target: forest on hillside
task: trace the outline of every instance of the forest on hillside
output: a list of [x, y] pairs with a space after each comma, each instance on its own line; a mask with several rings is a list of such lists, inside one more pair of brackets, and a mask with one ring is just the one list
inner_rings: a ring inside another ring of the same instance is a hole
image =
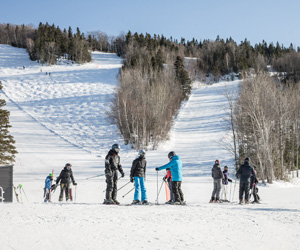
[[[74, 34], [71, 28], [61, 30], [58, 26], [40, 23], [38, 28], [26, 25], [0, 24], [0, 43], [27, 49], [31, 60], [37, 60], [42, 63], [55, 64], [61, 57], [79, 63], [89, 62], [91, 58], [91, 51], [100, 51], [116, 53], [125, 60], [119, 74], [119, 81], [115, 97], [112, 103], [112, 111], [111, 118], [118, 126], [126, 143], [137, 149], [151, 147], [155, 149], [162, 141], [166, 140], [173, 121], [182, 103], [189, 98], [191, 91], [191, 84], [193, 80], [206, 81], [207, 76], [217, 82], [224, 75], [229, 82], [237, 76], [243, 80], [238, 98], [230, 101], [231, 117], [231, 125], [233, 133], [236, 166], [242, 162], [245, 156], [249, 156], [254, 165], [258, 166], [259, 175], [270, 183], [275, 179], [287, 179], [290, 173], [299, 168], [300, 105], [299, 100], [300, 89], [299, 85], [300, 77], [300, 48], [296, 50], [292, 44], [287, 48], [277, 42], [268, 44], [264, 41], [253, 46], [247, 39], [238, 43], [231, 38], [223, 39], [218, 36], [215, 40], [206, 39], [202, 40], [193, 39], [189, 41], [181, 37], [180, 41], [160, 35], [141, 34], [128, 32], [115, 37], [100, 31], [95, 31], [84, 34], [78, 28]], [[278, 74], [272, 77], [268, 72], [267, 64], [271, 66]]]

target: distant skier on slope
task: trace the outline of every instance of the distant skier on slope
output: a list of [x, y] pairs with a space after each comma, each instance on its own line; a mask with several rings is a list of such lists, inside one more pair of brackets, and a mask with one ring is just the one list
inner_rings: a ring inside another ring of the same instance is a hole
[[50, 194], [52, 186], [53, 176], [53, 174], [51, 173], [46, 177], [45, 181], [44, 194], [44, 202], [51, 202], [50, 199]]
[[63, 201], [64, 192], [65, 194], [66, 200], [67, 202], [70, 198], [70, 194], [69, 192], [71, 180], [73, 184], [75, 187], [77, 184], [74, 179], [72, 169], [71, 170], [72, 165], [69, 163], [67, 163], [64, 168], [61, 172], [59, 176], [56, 180], [56, 185], [58, 185], [60, 181], [60, 192], [59, 201]]
[[228, 168], [229, 167], [225, 166], [223, 172], [224, 179], [222, 181], [223, 186], [224, 190], [224, 201], [225, 201], [229, 202], [227, 198], [227, 189], [229, 182], [232, 182], [232, 179], [229, 178]]
[[[146, 190], [144, 180], [145, 182], [146, 172], [146, 167], [147, 163], [145, 158], [145, 154], [146, 154], [144, 150], [139, 150], [139, 157], [133, 161], [130, 174], [130, 181], [135, 183], [134, 184], [135, 186], [134, 199], [132, 203], [133, 204], [143, 204], [148, 205]], [[140, 194], [140, 190], [141, 192], [141, 201], [139, 200]]]
[[105, 173], [107, 186], [106, 191], [106, 198], [103, 203], [104, 204], [120, 204], [117, 200], [117, 188], [118, 174], [117, 169], [121, 174], [122, 179], [125, 175], [124, 172], [120, 163], [120, 156], [118, 155], [120, 150], [120, 146], [117, 144], [113, 144], [111, 149], [106, 156], [105, 161]]
[[220, 161], [218, 160], [216, 160], [214, 166], [213, 164], [212, 173], [213, 182], [214, 186], [212, 194], [210, 201], [210, 203], [215, 202], [220, 203], [220, 194], [222, 183], [223, 178], [224, 180], [224, 176], [222, 170], [220, 166]]
[[[243, 165], [241, 165], [236, 174], [236, 178], [240, 178], [240, 182], [239, 199], [239, 203], [242, 204], [245, 200], [245, 204], [249, 204], [248, 196], [249, 198], [250, 180], [252, 174], [256, 179], [256, 175], [253, 168], [250, 164], [250, 159], [247, 157], [246, 157]], [[243, 197], [245, 193], [245, 199], [243, 202]]]
[[168, 155], [170, 162], [160, 167], [154, 169], [158, 171], [165, 169], [170, 168], [172, 177], [172, 189], [175, 197], [175, 201], [171, 204], [178, 205], [183, 205], [185, 204], [184, 197], [183, 193], [181, 189], [182, 179], [182, 163], [178, 155], [173, 151], [170, 151]]

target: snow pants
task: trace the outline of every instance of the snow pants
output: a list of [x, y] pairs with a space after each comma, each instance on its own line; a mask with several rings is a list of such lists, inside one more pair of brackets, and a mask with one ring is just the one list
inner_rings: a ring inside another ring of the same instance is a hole
[[184, 201], [184, 197], [183, 193], [181, 189], [181, 183], [183, 182], [179, 181], [172, 181], [172, 190], [174, 194], [175, 198], [175, 202], [182, 202]]
[[211, 195], [212, 199], [214, 199], [219, 200], [220, 198], [220, 194], [222, 182], [222, 179], [214, 179], [213, 185], [214, 185], [213, 191], [212, 193], [212, 197]]
[[60, 192], [59, 201], [63, 201], [63, 198], [65, 192], [66, 201], [68, 201], [70, 198], [69, 190], [70, 188], [70, 183], [61, 183], [60, 186], [61, 190], [60, 188]]
[[46, 202], [50, 200], [50, 189], [46, 188], [44, 188], [44, 202]]
[[106, 181], [107, 185], [106, 192], [106, 200], [116, 200], [117, 196], [117, 187], [118, 175], [117, 171], [112, 171], [112, 174], [110, 175], [106, 175]]
[[145, 189], [144, 177], [134, 177], [135, 190], [134, 195], [134, 200], [139, 200], [140, 196], [140, 190], [141, 192], [141, 201], [143, 201], [147, 200], [146, 187]]
[[175, 201], [175, 197], [172, 187], [172, 181], [168, 181], [168, 185], [170, 192], [170, 196], [172, 197], [170, 197], [172, 201]]
[[244, 193], [245, 195], [245, 201], [248, 201], [250, 186], [250, 182], [248, 181], [240, 181], [239, 197], [239, 200], [242, 201], [243, 199]]

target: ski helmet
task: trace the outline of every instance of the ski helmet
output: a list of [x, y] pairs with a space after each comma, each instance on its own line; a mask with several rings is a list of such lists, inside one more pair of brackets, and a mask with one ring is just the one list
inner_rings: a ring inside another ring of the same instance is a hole
[[176, 155], [175, 151], [171, 151], [170, 153], [169, 151], [168, 158], [171, 159]]
[[141, 156], [145, 156], [146, 152], [142, 149], [140, 151], [139, 149], [138, 155]]
[[244, 161], [244, 162], [248, 162], [249, 164], [250, 160], [249, 157], [246, 157]]
[[120, 148], [119, 144], [114, 144], [113, 143], [112, 148], [116, 153], [119, 153], [120, 149]]
[[228, 167], [226, 166], [224, 166], [224, 170], [228, 170]]
[[71, 167], [73, 166], [69, 163], [66, 163], [65, 167]]
[[51, 173], [48, 174], [50, 175], [48, 176], [53, 177], [53, 174]]
[[215, 164], [220, 164], [220, 161], [219, 160], [215, 160]]

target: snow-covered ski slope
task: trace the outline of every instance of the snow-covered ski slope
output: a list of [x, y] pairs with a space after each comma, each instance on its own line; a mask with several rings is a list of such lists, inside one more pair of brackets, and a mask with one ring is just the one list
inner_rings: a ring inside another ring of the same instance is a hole
[[[209, 85], [195, 84], [189, 101], [183, 104], [170, 133], [170, 140], [162, 145], [155, 151], [147, 151], [148, 166], [146, 186], [149, 201], [155, 204], [157, 189], [157, 177], [154, 168], [168, 162], [167, 153], [173, 149], [180, 155], [184, 166], [182, 187], [188, 206], [106, 206], [101, 204], [104, 198], [105, 181], [103, 177], [86, 180], [87, 177], [103, 173], [105, 155], [113, 143], [120, 143], [122, 148], [120, 155], [126, 178], [119, 180], [119, 187], [127, 183], [131, 164], [136, 155], [135, 151], [124, 145], [115, 125], [110, 124], [107, 114], [117, 81], [117, 75], [122, 62], [116, 55], [96, 52], [92, 56], [92, 63], [80, 65], [63, 62], [55, 66], [42, 66], [36, 62], [31, 62], [25, 50], [0, 44], [0, 78], [4, 87], [1, 97], [7, 100], [7, 109], [11, 111], [11, 132], [15, 138], [18, 151], [14, 171], [14, 185], [22, 184], [29, 200], [23, 194], [22, 203], [0, 204], [1, 249], [101, 249], [264, 249], [300, 249], [300, 227], [299, 218], [300, 206], [299, 185], [279, 183], [266, 187], [259, 187], [263, 204], [257, 205], [241, 206], [236, 204], [207, 204], [213, 187], [210, 173], [211, 167], [215, 159], [221, 160], [221, 166], [228, 165], [232, 171], [233, 167], [232, 156], [223, 148], [222, 139], [226, 134], [224, 118], [226, 103], [223, 93], [225, 82]], [[57, 203], [59, 190], [54, 193], [52, 204], [43, 204], [43, 193], [44, 179], [53, 170], [57, 177], [66, 162], [72, 162], [74, 175], [78, 185], [76, 190], [76, 203]], [[133, 200], [133, 192], [122, 198], [132, 187], [132, 183], [119, 191], [118, 200], [125, 205]], [[230, 189], [236, 203], [238, 195], [238, 187]], [[237, 88], [238, 82], [226, 82], [227, 88]], [[160, 204], [165, 201], [164, 188], [159, 197]], [[158, 181], [160, 186], [164, 172], [159, 172]]]

